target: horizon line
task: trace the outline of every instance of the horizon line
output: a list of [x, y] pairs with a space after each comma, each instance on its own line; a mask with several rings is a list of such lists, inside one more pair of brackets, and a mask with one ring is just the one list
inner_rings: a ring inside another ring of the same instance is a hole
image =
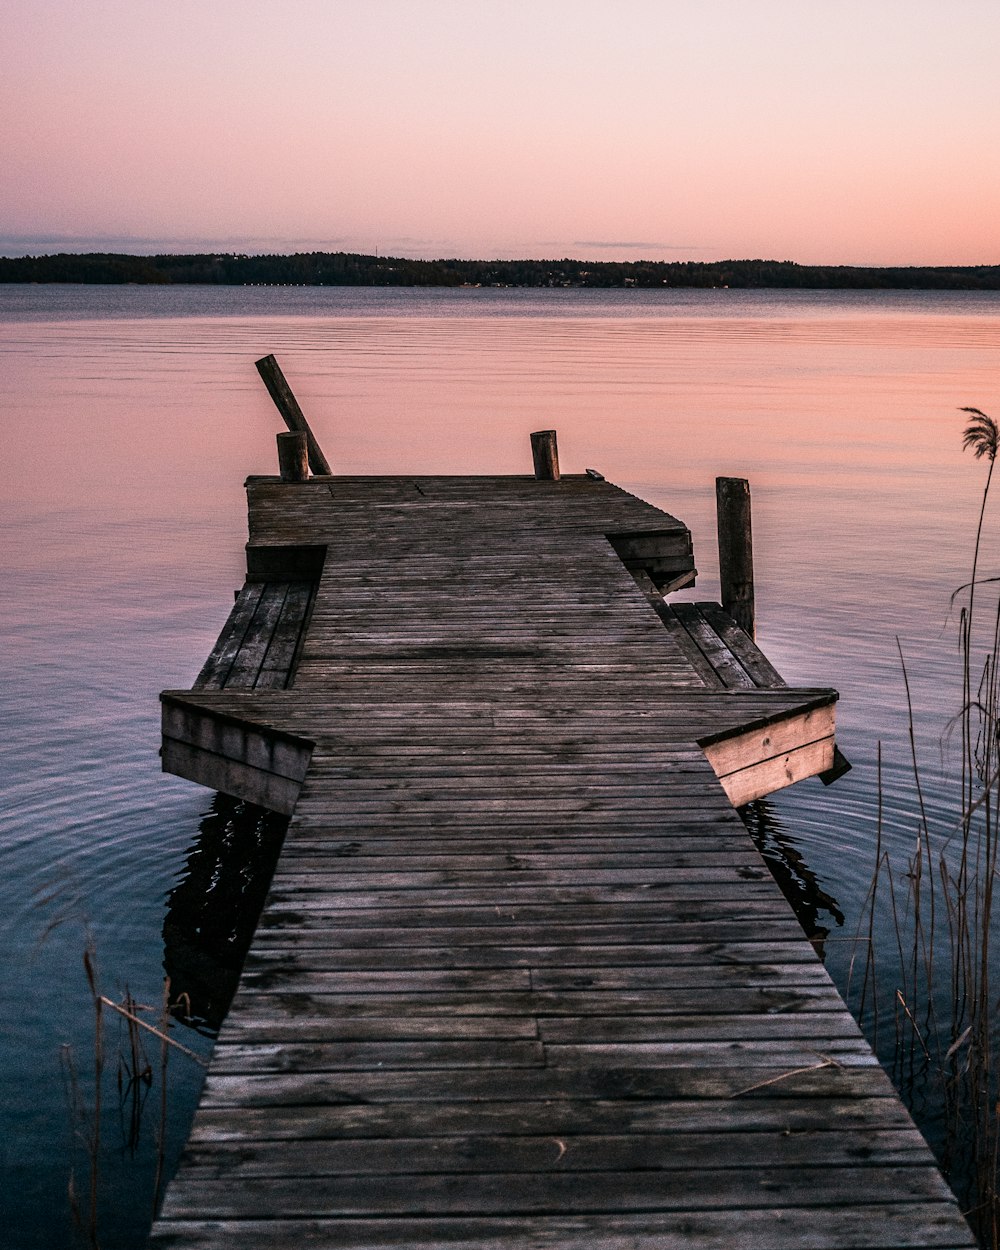
[[[64, 256], [115, 256], [132, 259], [178, 258], [214, 255], [236, 258], [293, 257], [299, 255], [348, 255], [374, 261], [408, 261], [419, 264], [472, 264], [565, 263], [604, 265], [679, 265], [770, 264], [812, 269], [865, 270], [893, 270], [906, 269], [941, 270], [1000, 268], [1000, 261], [935, 263], [913, 262], [809, 262], [771, 256], [730, 255], [708, 260], [670, 258], [665, 260], [643, 255], [633, 259], [595, 259], [568, 254], [524, 254], [513, 256], [444, 254], [433, 256], [408, 255], [404, 252], [362, 251], [344, 247], [320, 247], [304, 239], [297, 248], [294, 241], [281, 240], [287, 250], [263, 246], [236, 246], [233, 240], [189, 239], [158, 239], [134, 236], [119, 237], [53, 235], [21, 236], [0, 234], [0, 260], [41, 260]], [[199, 251], [129, 251], [92, 246], [105, 242], [110, 245], [127, 243], [149, 247], [166, 242], [203, 248]], [[90, 245], [84, 250], [35, 251], [22, 249], [34, 243], [42, 246], [74, 243]], [[637, 248], [643, 245], [602, 243], [601, 247]], [[683, 247], [660, 244], [662, 250], [689, 250]]]

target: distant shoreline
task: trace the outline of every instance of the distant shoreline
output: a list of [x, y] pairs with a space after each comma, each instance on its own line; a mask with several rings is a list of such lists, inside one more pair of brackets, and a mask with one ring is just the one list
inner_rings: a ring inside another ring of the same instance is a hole
[[0, 283], [30, 283], [273, 286], [574, 288], [581, 289], [747, 288], [860, 290], [1000, 290], [1000, 265], [962, 266], [814, 266], [760, 259], [709, 262], [537, 260], [419, 260], [338, 252], [255, 255], [228, 253], [137, 255], [110, 253], [61, 254], [0, 258]]

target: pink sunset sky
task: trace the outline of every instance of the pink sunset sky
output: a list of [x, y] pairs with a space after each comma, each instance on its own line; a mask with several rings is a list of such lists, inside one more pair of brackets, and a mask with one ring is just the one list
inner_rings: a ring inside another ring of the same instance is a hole
[[0, 36], [0, 251], [12, 255], [70, 250], [347, 250], [415, 256], [713, 259], [748, 256], [850, 264], [961, 264], [1000, 263], [1000, 2], [990, 0], [349, 0], [6, 0]]

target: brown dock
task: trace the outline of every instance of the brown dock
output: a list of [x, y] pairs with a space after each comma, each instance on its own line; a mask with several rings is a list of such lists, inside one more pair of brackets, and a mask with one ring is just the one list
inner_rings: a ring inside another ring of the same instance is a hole
[[293, 817], [237, 995], [217, 1044], [186, 1154], [153, 1232], [153, 1246], [451, 1250], [663, 1250], [973, 1246], [970, 1233], [928, 1150], [763, 863], [733, 805], [835, 768], [833, 690], [788, 688], [750, 639], [718, 605], [667, 605], [659, 592], [692, 580], [691, 539], [683, 523], [593, 475], [539, 481], [529, 477], [318, 477], [302, 482], [249, 480], [248, 582], [194, 690], [163, 694], [164, 768]]

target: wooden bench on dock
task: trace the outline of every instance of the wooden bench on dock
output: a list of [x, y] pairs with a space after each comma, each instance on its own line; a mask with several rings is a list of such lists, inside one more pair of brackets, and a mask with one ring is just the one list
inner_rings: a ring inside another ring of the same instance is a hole
[[249, 479], [249, 582], [197, 687], [163, 694], [164, 768], [293, 815], [237, 995], [215, 1049], [187, 1150], [153, 1233], [154, 1247], [359, 1250], [690, 1250], [972, 1246], [971, 1237], [932, 1156], [795, 920], [732, 805], [746, 792], [834, 768], [834, 690], [787, 688], [748, 636], [715, 605], [665, 605], [657, 589], [693, 573], [690, 537], [681, 522], [591, 474], [544, 481], [529, 477], [313, 477], [306, 481]]
[[230, 689], [284, 689], [289, 687], [305, 635], [307, 622], [315, 594], [316, 581], [269, 582], [248, 580], [237, 593], [235, 605], [217, 642], [194, 684], [195, 689], [219, 690]]

